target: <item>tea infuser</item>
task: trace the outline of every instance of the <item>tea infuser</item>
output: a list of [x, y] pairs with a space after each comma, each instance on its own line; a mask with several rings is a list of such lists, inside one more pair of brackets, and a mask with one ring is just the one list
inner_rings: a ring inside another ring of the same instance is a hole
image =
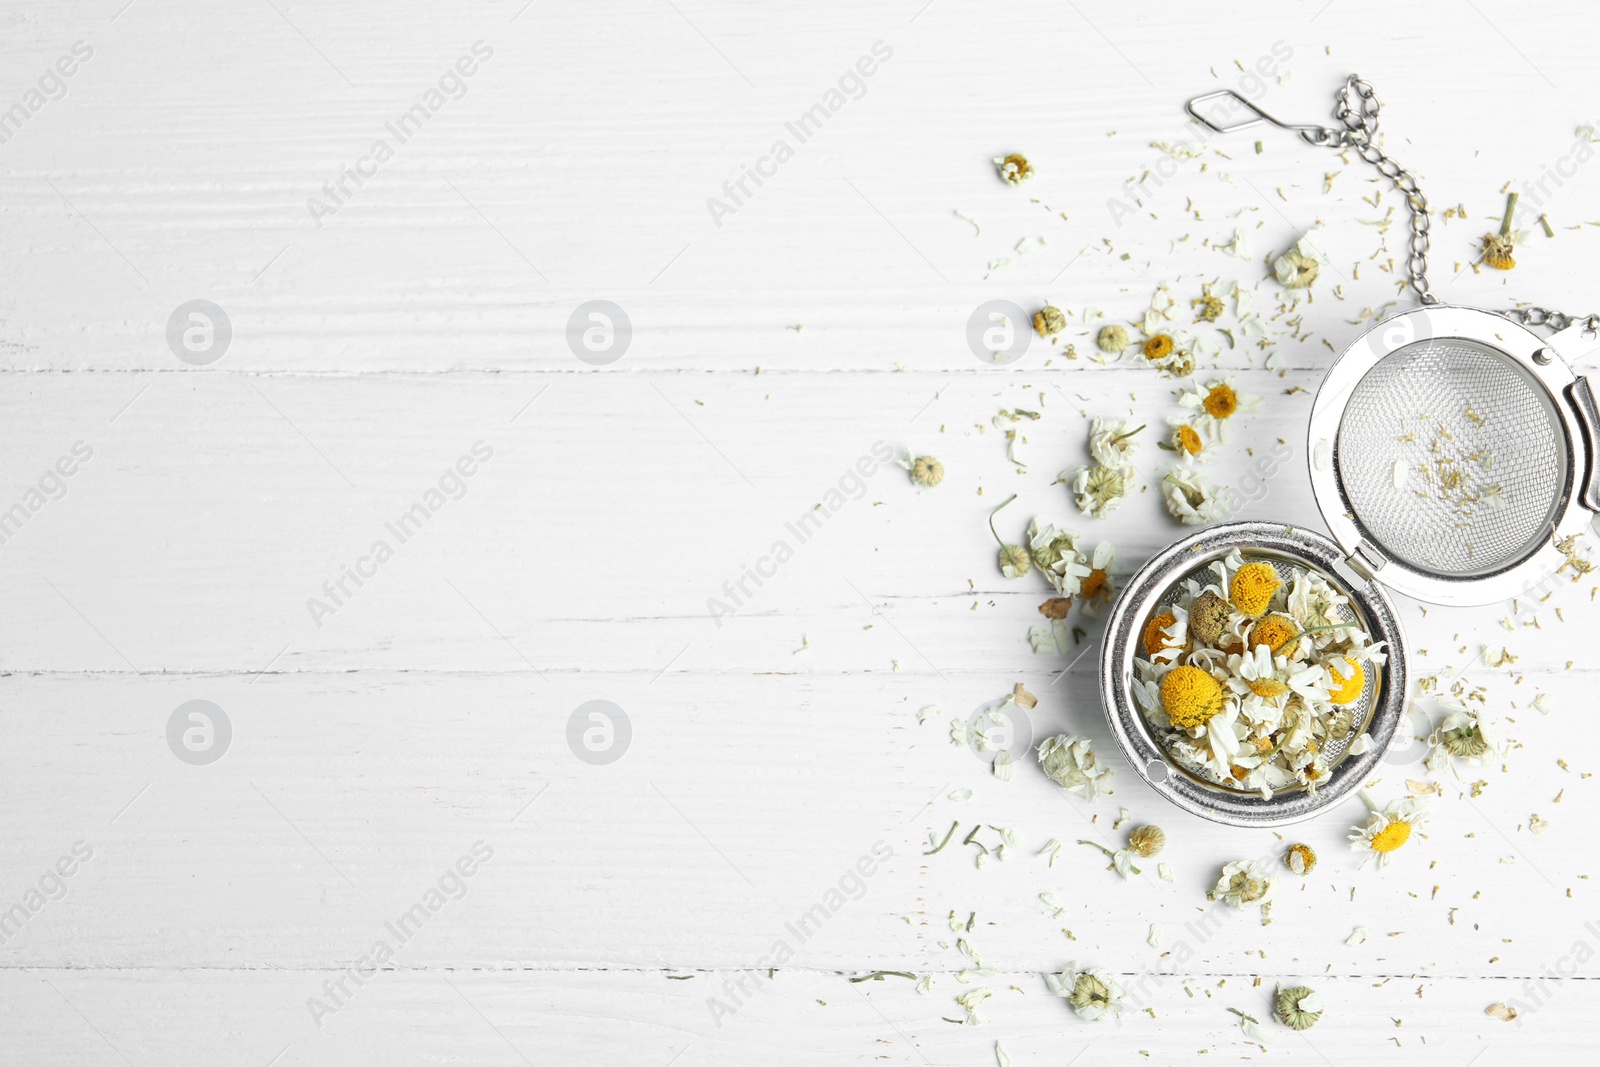
[[[1600, 415], [1589, 382], [1568, 365], [1600, 346], [1600, 315], [1576, 317], [1538, 307], [1493, 311], [1439, 303], [1428, 282], [1429, 215], [1416, 179], [1375, 144], [1380, 104], [1370, 84], [1352, 74], [1338, 93], [1334, 115], [1342, 128], [1283, 123], [1232, 90], [1209, 93], [1187, 101], [1187, 113], [1216, 133], [1234, 132], [1267, 123], [1296, 133], [1310, 145], [1353, 150], [1404, 193], [1411, 220], [1407, 280], [1422, 306], [1382, 319], [1340, 353], [1315, 396], [1308, 431], [1308, 457], [1314, 498], [1333, 538], [1278, 523], [1224, 523], [1192, 535], [1154, 557], [1131, 579], [1111, 614], [1101, 661], [1101, 680], [1112, 730], [1127, 757], [1158, 793], [1199, 816], [1234, 825], [1279, 825], [1302, 820], [1350, 796], [1374, 770], [1398, 729], [1408, 696], [1405, 640], [1388, 590], [1436, 604], [1471, 605], [1513, 599], [1555, 574], [1600, 507]], [[1235, 548], [1272, 564], [1285, 581], [1306, 570], [1324, 577], [1349, 599], [1348, 615], [1389, 652], [1385, 663], [1367, 676], [1351, 738], [1367, 733], [1371, 744], [1354, 754], [1347, 739], [1325, 749], [1330, 771], [1314, 794], [1302, 788], [1262, 795], [1206, 781], [1169, 758], [1131, 695], [1142, 626], [1175, 597], [1185, 578], [1198, 578]], [[1237, 122], [1214, 122], [1200, 108], [1230, 98], [1249, 114]], [[1556, 331], [1546, 339], [1533, 331], [1541, 327]]]

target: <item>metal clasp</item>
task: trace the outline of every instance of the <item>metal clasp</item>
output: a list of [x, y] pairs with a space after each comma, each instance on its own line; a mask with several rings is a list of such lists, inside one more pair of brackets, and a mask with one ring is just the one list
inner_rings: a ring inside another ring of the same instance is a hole
[[[1335, 146], [1341, 141], [1341, 135], [1338, 131], [1315, 125], [1299, 125], [1286, 123], [1272, 116], [1233, 90], [1219, 90], [1195, 97], [1186, 102], [1185, 109], [1188, 114], [1203, 125], [1218, 133], [1231, 133], [1251, 128], [1266, 123], [1298, 134], [1308, 143], [1319, 146]], [[1197, 110], [1200, 106], [1223, 99], [1229, 99], [1254, 116], [1231, 124], [1219, 124]]]

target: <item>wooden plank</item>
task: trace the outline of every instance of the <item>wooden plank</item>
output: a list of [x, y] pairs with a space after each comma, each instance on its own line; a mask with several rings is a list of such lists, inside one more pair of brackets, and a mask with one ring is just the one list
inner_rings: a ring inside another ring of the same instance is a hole
[[[1474, 1058], [1561, 1065], [1589, 1063], [1587, 1017], [1595, 1008], [1594, 982], [1567, 981], [1551, 986], [1540, 1008], [1505, 1024], [1485, 1015], [1482, 1008], [1516, 993], [1508, 982], [1479, 980], [1374, 980], [1272, 973], [1223, 981], [1210, 975], [1148, 987], [1145, 1000], [1155, 1017], [1131, 1012], [1120, 1025], [1079, 1021], [1034, 972], [998, 972], [982, 1026], [946, 1024], [954, 979], [940, 979], [931, 997], [918, 997], [902, 979], [852, 986], [840, 975], [784, 970], [759, 985], [742, 972], [672, 972], [688, 980], [672, 981], [663, 972], [509, 972], [403, 969], [379, 971], [362, 983], [317, 1029], [306, 1006], [338, 972], [282, 970], [176, 971], [159, 986], [141, 971], [33, 970], [0, 974], [10, 1011], [0, 1023], [0, 1038], [25, 1063], [65, 1054], [86, 1065], [238, 1059], [242, 1062], [382, 1064], [401, 1060], [430, 1063], [644, 1062], [692, 1064], [812, 1064], [818, 1055], [849, 1064], [993, 1063], [997, 1038], [1014, 1063], [1050, 1063], [1086, 1053], [1119, 1062], [1186, 1063], [1199, 1056], [1322, 1065], [1342, 1052], [1400, 1062], [1451, 1067]], [[1298, 1034], [1268, 1020], [1271, 988], [1279, 981], [1305, 981], [1323, 993], [1327, 1008], [1315, 1028]], [[1266, 1052], [1243, 1037], [1231, 1007], [1260, 1018], [1271, 1043]], [[731, 1016], [712, 1017], [707, 1001], [743, 999]], [[743, 979], [751, 993], [742, 999], [733, 983]]]

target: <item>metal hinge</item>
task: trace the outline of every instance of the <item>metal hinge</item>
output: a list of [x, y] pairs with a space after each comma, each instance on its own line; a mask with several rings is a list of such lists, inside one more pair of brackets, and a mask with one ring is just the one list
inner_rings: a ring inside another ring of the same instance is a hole
[[1346, 559], [1347, 565], [1366, 581], [1373, 581], [1387, 562], [1385, 557], [1365, 541], [1361, 541]]

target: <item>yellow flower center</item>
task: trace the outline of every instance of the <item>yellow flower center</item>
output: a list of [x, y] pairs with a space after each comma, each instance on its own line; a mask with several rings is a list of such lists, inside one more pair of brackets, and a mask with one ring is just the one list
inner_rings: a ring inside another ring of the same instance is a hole
[[1266, 611], [1281, 583], [1274, 568], [1270, 564], [1259, 562], [1243, 564], [1231, 579], [1229, 592], [1232, 603], [1241, 613], [1249, 617], [1259, 617]]
[[1373, 850], [1382, 853], [1387, 853], [1397, 850], [1407, 842], [1411, 833], [1411, 825], [1404, 821], [1395, 821], [1387, 825], [1384, 829], [1373, 835], [1370, 845]]
[[1293, 619], [1281, 614], [1273, 614], [1264, 618], [1252, 628], [1250, 639], [1251, 647], [1263, 645], [1276, 654], [1293, 638], [1298, 634], [1299, 628]]
[[1082, 581], [1080, 585], [1081, 595], [1086, 598], [1092, 598], [1106, 594], [1110, 591], [1108, 575], [1103, 568], [1095, 568]]
[[1143, 352], [1147, 359], [1156, 360], [1165, 358], [1173, 352], [1175, 345], [1173, 338], [1165, 333], [1152, 336], [1144, 343]]
[[1160, 690], [1163, 708], [1171, 722], [1180, 728], [1189, 729], [1202, 725], [1223, 710], [1223, 697], [1220, 685], [1209, 673], [1198, 667], [1185, 665], [1174, 668], [1162, 680]]
[[1176, 433], [1177, 442], [1181, 449], [1190, 455], [1198, 455], [1202, 451], [1203, 443], [1199, 433], [1190, 425], [1185, 424], [1178, 427]]
[[1163, 612], [1150, 619], [1142, 635], [1142, 642], [1146, 655], [1153, 657], [1165, 649], [1179, 647], [1178, 643], [1168, 638], [1164, 631], [1176, 622], [1176, 616], [1169, 612]]
[[1238, 408], [1238, 398], [1232, 387], [1224, 383], [1217, 383], [1211, 387], [1203, 403], [1206, 413], [1217, 419], [1224, 419], [1233, 415]]
[[1357, 700], [1364, 690], [1365, 676], [1361, 665], [1348, 657], [1342, 657], [1344, 663], [1353, 671], [1347, 679], [1336, 667], [1329, 667], [1330, 682], [1330, 701], [1337, 705], [1348, 705]]
[[1282, 695], [1288, 691], [1288, 686], [1283, 682], [1275, 678], [1263, 678], [1249, 681], [1248, 686], [1255, 694], [1264, 698], [1274, 698]]

